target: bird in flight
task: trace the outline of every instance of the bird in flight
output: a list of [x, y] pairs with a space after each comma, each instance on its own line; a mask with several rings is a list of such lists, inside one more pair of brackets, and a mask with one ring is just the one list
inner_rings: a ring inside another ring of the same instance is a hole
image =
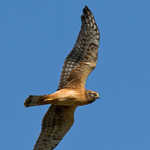
[[80, 106], [89, 104], [93, 102], [100, 97], [97, 92], [85, 89], [86, 80], [88, 76], [96, 66], [97, 61], [99, 44], [100, 36], [99, 30], [92, 13], [90, 9], [85, 5], [81, 19], [82, 23], [80, 31], [76, 42], [72, 50], [66, 58], [63, 67], [59, 84], [58, 90], [52, 94], [36, 96], [32, 95], [25, 100], [24, 105], [27, 107], [40, 105], [51, 104], [48, 110], [43, 119], [41, 132], [34, 147], [34, 150], [53, 150], [59, 143], [71, 127], [74, 121], [74, 113], [77, 107]]

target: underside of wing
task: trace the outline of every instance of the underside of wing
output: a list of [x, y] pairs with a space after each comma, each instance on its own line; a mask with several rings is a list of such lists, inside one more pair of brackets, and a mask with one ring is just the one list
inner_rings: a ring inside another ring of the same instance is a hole
[[43, 119], [42, 125], [42, 129], [39, 137], [34, 147], [34, 150], [53, 150], [62, 139], [67, 132], [71, 127], [74, 121], [74, 112], [76, 108], [75, 106], [58, 106], [52, 105], [48, 110]]
[[[80, 68], [80, 64], [81, 66], [85, 61], [88, 66], [93, 68], [89, 70], [92, 71], [96, 65], [98, 52], [99, 43], [100, 35], [98, 28], [93, 15], [92, 13], [87, 6], [83, 9], [83, 13], [81, 17], [82, 22], [81, 29], [74, 47], [70, 53], [67, 57], [64, 64], [59, 84], [59, 88], [58, 89], [64, 88], [70, 81], [68, 80], [70, 75], [73, 70], [76, 70], [77, 67]], [[84, 75], [84, 77], [86, 77], [84, 72], [81, 72], [80, 71], [80, 75], [83, 73]], [[76, 77], [77, 76], [74, 76], [74, 80]], [[81, 63], [82, 61], [83, 63]], [[88, 74], [87, 75], [88, 77]]]

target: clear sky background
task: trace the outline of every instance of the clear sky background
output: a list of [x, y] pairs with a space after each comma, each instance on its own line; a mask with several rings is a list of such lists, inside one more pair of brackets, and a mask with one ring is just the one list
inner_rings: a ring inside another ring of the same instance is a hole
[[83, 8], [86, 4], [92, 10], [101, 33], [101, 39], [99, 53], [99, 60], [96, 68], [87, 80], [87, 88], [100, 92], [102, 98], [90, 105], [78, 108], [75, 114], [75, 123], [69, 132], [55, 150], [142, 150], [150, 150], [150, 6], [149, 0], [68, 0], [64, 1], [56, 0], [1, 0], [0, 3], [0, 97], [0, 146], [2, 150], [31, 150], [40, 132], [41, 121], [44, 114], [47, 110], [48, 106], [42, 106], [30, 108], [24, 108], [24, 101], [27, 96], [31, 94], [46, 94], [55, 91], [57, 88], [64, 59], [72, 48], [76, 40], [81, 25], [80, 16]]

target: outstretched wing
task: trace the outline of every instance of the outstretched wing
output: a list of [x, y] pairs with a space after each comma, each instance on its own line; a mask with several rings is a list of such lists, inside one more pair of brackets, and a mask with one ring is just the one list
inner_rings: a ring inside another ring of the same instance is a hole
[[53, 150], [61, 140], [67, 132], [71, 127], [74, 121], [74, 112], [76, 107], [72, 106], [58, 106], [52, 105], [48, 110], [43, 119], [42, 126], [42, 130], [38, 139], [34, 147], [34, 150]]
[[[92, 13], [87, 6], [83, 9], [83, 13], [81, 17], [82, 23], [80, 32], [74, 47], [70, 53], [67, 57], [64, 64], [59, 84], [59, 89], [64, 88], [72, 78], [69, 79], [70, 74], [76, 70], [77, 67], [78, 69], [83, 67], [81, 66], [86, 64], [90, 67], [85, 67], [87, 68], [91, 71], [89, 73], [89, 70], [87, 75], [86, 71], [88, 70], [81, 71], [78, 71], [78, 76], [84, 76], [85, 80], [86, 79], [88, 75], [92, 70], [94, 67], [92, 66], [96, 66], [98, 51], [100, 35], [98, 28], [93, 15], [92, 14]], [[75, 80], [77, 78], [75, 74], [74, 75], [73, 80]]]

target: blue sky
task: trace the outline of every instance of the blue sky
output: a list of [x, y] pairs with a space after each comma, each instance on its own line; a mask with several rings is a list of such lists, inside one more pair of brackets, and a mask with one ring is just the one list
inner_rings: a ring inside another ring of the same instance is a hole
[[75, 114], [75, 123], [70, 131], [55, 150], [63, 149], [68, 150], [84, 149], [89, 150], [150, 150], [150, 48], [150, 21], [149, 17], [150, 11], [149, 6], [150, 4], [148, 0], [97, 0], [55, 1], [46, 0], [42, 1], [38, 0], [28, 0], [24, 1], [16, 0], [2, 0], [0, 3], [0, 86], [1, 99], [0, 120], [0, 137], [1, 149], [27, 150], [31, 150], [40, 132], [40, 126], [42, 118], [48, 107], [49, 106], [42, 106], [25, 109], [23, 104], [26, 97], [31, 94], [46, 94], [55, 91], [57, 88], [61, 70], [64, 59], [72, 48], [79, 32], [81, 23], [80, 18], [83, 6], [88, 5], [93, 12], [101, 33], [101, 39], [99, 53], [99, 60], [96, 68], [87, 80], [87, 88], [99, 91], [101, 95], [101, 99], [90, 105], [78, 108]]

